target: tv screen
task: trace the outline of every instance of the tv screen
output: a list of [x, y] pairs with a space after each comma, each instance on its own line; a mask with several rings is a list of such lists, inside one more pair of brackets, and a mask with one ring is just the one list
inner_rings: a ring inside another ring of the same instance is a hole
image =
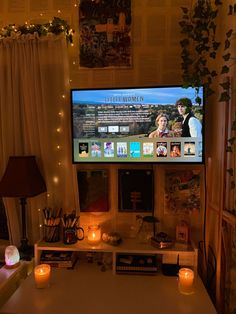
[[186, 88], [179, 86], [112, 88], [90, 89], [71, 89], [72, 147], [73, 163], [97, 163], [104, 162], [109, 163], [113, 162], [126, 163], [204, 163], [204, 145], [203, 141], [204, 123], [204, 91], [202, 86], [197, 89], [192, 87]]

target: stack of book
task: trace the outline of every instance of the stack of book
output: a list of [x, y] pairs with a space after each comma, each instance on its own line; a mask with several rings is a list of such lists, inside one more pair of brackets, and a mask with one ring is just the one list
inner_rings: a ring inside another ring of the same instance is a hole
[[48, 251], [44, 250], [46, 251], [42, 251], [40, 258], [40, 263], [43, 263], [50, 264], [50, 266], [60, 268], [67, 268], [69, 269], [74, 267], [77, 260], [77, 252], [73, 251]]

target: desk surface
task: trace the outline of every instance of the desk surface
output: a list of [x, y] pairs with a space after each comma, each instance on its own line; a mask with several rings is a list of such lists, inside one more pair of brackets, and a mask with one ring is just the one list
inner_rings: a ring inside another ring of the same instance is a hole
[[0, 309], [0, 313], [33, 314], [63, 314], [67, 313], [74, 314], [134, 314], [156, 313], [167, 314], [171, 313], [180, 314], [200, 314], [198, 313], [217, 314], [204, 287], [200, 279], [198, 277], [195, 283], [195, 292], [191, 295], [183, 295], [178, 292], [178, 282], [176, 277], [167, 277], [160, 274], [153, 276], [131, 275], [115, 275], [109, 270], [102, 272], [96, 264], [82, 264], [78, 263], [74, 270], [57, 269], [53, 268], [52, 273], [50, 287], [43, 289], [37, 289], [34, 283], [34, 279], [32, 274], [27, 278], [15, 292], [4, 306]]

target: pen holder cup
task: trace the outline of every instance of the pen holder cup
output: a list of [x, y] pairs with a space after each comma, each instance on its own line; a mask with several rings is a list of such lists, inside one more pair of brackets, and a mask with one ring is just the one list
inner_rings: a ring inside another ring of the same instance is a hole
[[77, 229], [73, 227], [69, 228], [64, 228], [63, 231], [63, 238], [64, 244], [71, 244], [76, 243], [78, 239], [77, 238]]
[[43, 237], [45, 242], [56, 242], [60, 241], [60, 224], [53, 226], [48, 225], [44, 225], [43, 228]]

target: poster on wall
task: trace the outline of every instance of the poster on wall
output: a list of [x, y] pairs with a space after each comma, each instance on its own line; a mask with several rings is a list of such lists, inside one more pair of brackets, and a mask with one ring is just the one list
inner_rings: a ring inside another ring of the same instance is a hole
[[80, 0], [79, 11], [79, 50], [80, 68], [90, 68], [131, 67], [132, 58], [131, 57], [131, 0]]
[[77, 178], [79, 194], [80, 212], [104, 212], [109, 211], [108, 185], [108, 170], [77, 170]]
[[146, 169], [118, 169], [118, 191], [119, 189], [118, 207], [120, 212], [153, 212], [154, 207], [153, 192], [154, 184], [153, 173], [153, 169], [144, 170]]
[[200, 170], [186, 170], [165, 170], [165, 195], [164, 210], [164, 214], [179, 215], [189, 215], [200, 211]]

